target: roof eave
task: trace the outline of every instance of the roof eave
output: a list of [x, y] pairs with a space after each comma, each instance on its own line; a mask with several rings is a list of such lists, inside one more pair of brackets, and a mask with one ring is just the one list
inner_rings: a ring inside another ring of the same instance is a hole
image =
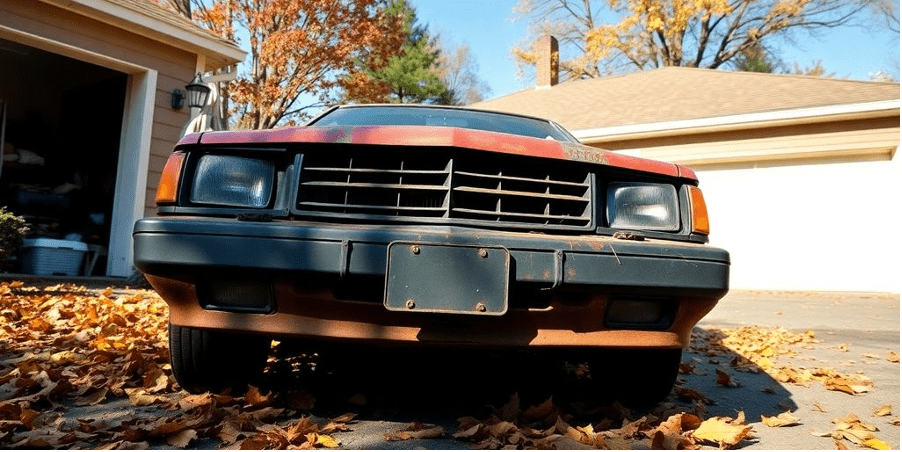
[[814, 107], [715, 117], [586, 129], [571, 131], [584, 144], [595, 144], [608, 142], [654, 138], [669, 136], [720, 132], [827, 122], [900, 116], [900, 99], [882, 101]]
[[135, 32], [157, 41], [188, 50], [207, 57], [207, 70], [216, 69], [238, 63], [244, 60], [247, 53], [235, 45], [198, 33], [192, 33], [155, 18], [116, 4], [102, 0], [40, 0], [52, 5], [75, 12], [99, 21], [124, 29]]

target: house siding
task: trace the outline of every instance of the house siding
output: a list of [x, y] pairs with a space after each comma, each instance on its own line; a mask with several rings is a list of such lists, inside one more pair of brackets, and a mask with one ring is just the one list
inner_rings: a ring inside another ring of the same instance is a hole
[[21, 2], [0, 2], [0, 25], [16, 30], [49, 39], [102, 55], [157, 71], [157, 83], [155, 97], [147, 185], [147, 192], [152, 194], [145, 199], [145, 216], [153, 215], [155, 210], [153, 193], [156, 189], [165, 159], [178, 140], [181, 128], [189, 119], [189, 109], [172, 110], [170, 106], [171, 91], [183, 87], [194, 75], [197, 59], [197, 55], [141, 36], [54, 6], [35, 1]]

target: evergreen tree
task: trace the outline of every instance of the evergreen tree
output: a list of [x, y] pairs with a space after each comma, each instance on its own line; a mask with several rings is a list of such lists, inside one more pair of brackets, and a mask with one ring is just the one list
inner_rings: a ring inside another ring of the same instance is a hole
[[374, 56], [358, 62], [360, 69], [357, 73], [357, 86], [385, 87], [385, 89], [364, 89], [346, 90], [346, 101], [358, 102], [427, 103], [436, 103], [445, 90], [445, 86], [438, 74], [437, 67], [438, 51], [431, 45], [429, 35], [425, 27], [417, 23], [416, 13], [406, 0], [393, 0], [386, 9], [388, 16], [399, 16], [404, 18], [403, 29], [405, 38], [387, 60], [382, 56]]

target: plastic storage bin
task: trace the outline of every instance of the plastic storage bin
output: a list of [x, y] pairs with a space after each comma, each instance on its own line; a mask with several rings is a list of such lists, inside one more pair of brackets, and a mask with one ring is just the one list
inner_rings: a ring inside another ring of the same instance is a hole
[[23, 241], [23, 246], [19, 257], [22, 273], [42, 275], [53, 275], [74, 276], [78, 275], [84, 256], [88, 249], [87, 244], [79, 241], [40, 239], [28, 239]]

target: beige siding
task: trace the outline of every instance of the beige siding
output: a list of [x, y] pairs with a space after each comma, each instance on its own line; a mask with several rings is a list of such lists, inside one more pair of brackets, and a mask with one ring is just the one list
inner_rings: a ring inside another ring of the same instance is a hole
[[698, 168], [714, 165], [769, 161], [782, 161], [846, 157], [867, 157], [878, 156], [888, 159], [899, 144], [900, 129], [898, 116], [891, 118], [884, 118], [740, 131], [690, 135], [684, 135], [629, 141], [618, 141], [593, 144], [598, 147], [627, 153], [643, 157], [683, 164]]
[[157, 77], [150, 163], [148, 173], [148, 194], [145, 204], [145, 214], [152, 214], [154, 207], [154, 194], [165, 159], [178, 140], [181, 129], [189, 118], [189, 109], [172, 110], [170, 106], [171, 92], [175, 89], [184, 89], [184, 85], [193, 77], [197, 59], [196, 54], [162, 44], [146, 38], [38, 1], [17, 2], [0, 2], [0, 25], [53, 40], [157, 71]]

